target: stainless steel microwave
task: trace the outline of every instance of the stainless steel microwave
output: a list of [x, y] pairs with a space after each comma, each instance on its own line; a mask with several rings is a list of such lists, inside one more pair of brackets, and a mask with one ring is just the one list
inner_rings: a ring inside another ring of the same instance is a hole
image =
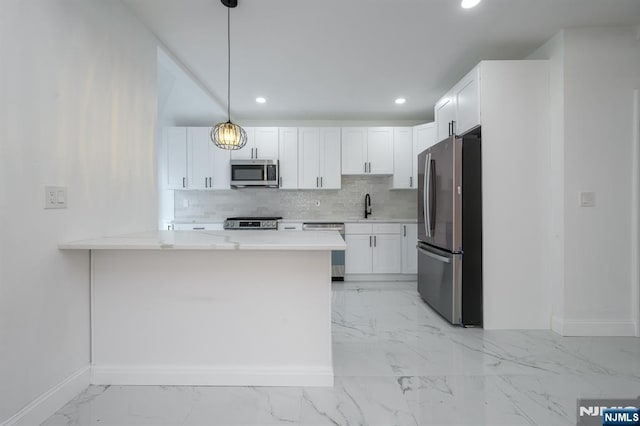
[[231, 160], [231, 187], [235, 188], [250, 187], [271, 187], [275, 188], [279, 187], [279, 167], [277, 160], [258, 159], [254, 160]]

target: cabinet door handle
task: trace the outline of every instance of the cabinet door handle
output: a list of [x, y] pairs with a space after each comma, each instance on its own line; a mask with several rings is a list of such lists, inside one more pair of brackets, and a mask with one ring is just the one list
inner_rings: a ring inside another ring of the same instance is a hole
[[279, 179], [279, 186], [282, 187], [282, 176], [280, 176]]
[[450, 123], [452, 123], [451, 126], [451, 136], [454, 136], [455, 134], [455, 125], [456, 121], [455, 120]]
[[372, 247], [372, 236], [370, 236], [370, 247]]
[[371, 173], [371, 162], [367, 163], [369, 164], [369, 173]]
[[374, 247], [377, 247], [377, 236], [374, 236]]
[[209, 188], [213, 187], [212, 186], [212, 177], [209, 177]]
[[258, 156], [258, 149], [256, 146], [255, 151], [255, 157], [257, 160]]
[[406, 225], [403, 225], [403, 236], [405, 237], [407, 236], [406, 229]]
[[364, 173], [367, 173], [367, 164], [368, 163], [364, 162]]
[[320, 187], [323, 187], [323, 178], [321, 175], [320, 180]]
[[186, 188], [186, 179], [187, 178], [183, 177], [183, 188]]
[[451, 136], [451, 124], [453, 123], [449, 122], [448, 125], [448, 136]]
[[208, 186], [208, 178], [205, 177], [205, 188], [209, 187]]
[[413, 187], [413, 183], [412, 176], [410, 176], [410, 188], [411, 188]]
[[254, 157], [254, 153], [253, 155], [254, 151], [254, 148], [251, 148], [251, 159], [255, 158]]

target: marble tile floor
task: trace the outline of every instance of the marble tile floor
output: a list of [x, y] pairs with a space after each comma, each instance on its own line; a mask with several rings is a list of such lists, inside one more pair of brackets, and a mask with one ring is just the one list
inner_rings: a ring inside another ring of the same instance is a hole
[[395, 283], [335, 283], [333, 295], [333, 330], [335, 385], [331, 388], [201, 387], [127, 386], [91, 386], [46, 421], [45, 425], [417, 425], [573, 425], [576, 421], [577, 397], [607, 397], [634, 398], [640, 395], [640, 338], [563, 338], [550, 331], [491, 331], [454, 327], [448, 324], [419, 299], [415, 283]]

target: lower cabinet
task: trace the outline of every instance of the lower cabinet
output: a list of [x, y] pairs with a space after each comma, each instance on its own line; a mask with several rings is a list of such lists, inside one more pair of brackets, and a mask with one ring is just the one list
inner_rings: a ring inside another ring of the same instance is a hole
[[414, 223], [401, 225], [403, 229], [402, 248], [402, 273], [407, 274], [417, 274], [417, 247], [418, 236], [417, 238], [418, 226]]
[[368, 224], [356, 223], [352, 224], [346, 223], [345, 228], [345, 241], [347, 245], [345, 256], [345, 272], [349, 274], [370, 273], [402, 273], [402, 240], [401, 225], [384, 223]]

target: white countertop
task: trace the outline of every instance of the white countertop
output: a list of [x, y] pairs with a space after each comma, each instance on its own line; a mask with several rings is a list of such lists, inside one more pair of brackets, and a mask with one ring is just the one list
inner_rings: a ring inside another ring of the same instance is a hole
[[204, 231], [153, 231], [60, 243], [58, 248], [68, 250], [214, 250], [346, 250], [346, 244], [337, 231], [311, 232], [287, 232], [252, 230]]
[[[399, 219], [379, 218], [363, 219], [365, 218], [357, 219], [303, 219], [288, 218], [279, 220], [282, 223], [417, 223], [417, 219]], [[211, 220], [204, 220], [201, 219], [197, 220], [178, 220], [171, 222], [175, 224], [216, 224], [223, 223], [224, 220], [215, 219]]]

